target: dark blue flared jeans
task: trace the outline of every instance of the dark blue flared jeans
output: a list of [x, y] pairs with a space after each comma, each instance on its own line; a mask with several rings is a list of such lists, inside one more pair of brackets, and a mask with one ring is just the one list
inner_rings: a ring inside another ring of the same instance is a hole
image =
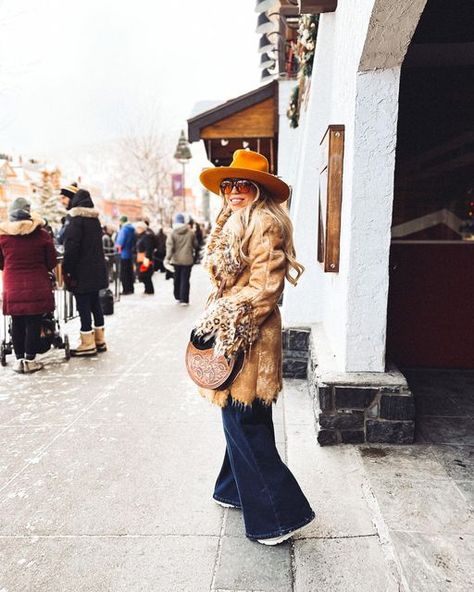
[[222, 409], [222, 417], [227, 446], [223, 464], [215, 486], [214, 499], [242, 508], [247, 538], [260, 539], [277, 537], [303, 526], [314, 518], [314, 513], [296, 480], [286, 465], [282, 461], [276, 448], [271, 405], [267, 406], [257, 400], [252, 405], [247, 407], [233, 403], [230, 396], [227, 406]]

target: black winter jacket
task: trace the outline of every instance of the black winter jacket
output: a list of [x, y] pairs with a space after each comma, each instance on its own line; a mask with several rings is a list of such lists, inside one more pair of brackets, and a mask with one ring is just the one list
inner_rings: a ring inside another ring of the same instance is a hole
[[155, 244], [155, 240], [154, 233], [146, 231], [141, 234], [137, 235], [137, 241], [136, 243], [137, 253], [144, 253], [147, 258], [151, 260], [153, 257], [153, 253]]
[[102, 241], [102, 231], [99, 219], [99, 212], [95, 209], [89, 192], [84, 190], [78, 190], [72, 199], [65, 225], [64, 238], [64, 251], [63, 270], [71, 279], [71, 291], [79, 294], [95, 292], [108, 286], [106, 267]]

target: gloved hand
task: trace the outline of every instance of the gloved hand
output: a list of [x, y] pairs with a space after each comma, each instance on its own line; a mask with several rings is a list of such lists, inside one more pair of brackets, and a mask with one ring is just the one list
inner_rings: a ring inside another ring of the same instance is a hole
[[211, 349], [214, 345], [215, 341], [214, 337], [208, 334], [200, 336], [196, 336], [194, 328], [191, 333], [190, 340], [193, 345], [198, 349], [204, 350], [205, 349]]

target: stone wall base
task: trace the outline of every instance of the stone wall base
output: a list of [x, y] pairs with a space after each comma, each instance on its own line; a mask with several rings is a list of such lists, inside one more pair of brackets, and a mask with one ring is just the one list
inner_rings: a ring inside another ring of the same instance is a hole
[[[387, 372], [370, 372], [342, 373], [334, 370], [334, 357], [330, 352], [326, 338], [320, 324], [309, 328], [286, 329], [283, 334], [284, 352], [284, 375], [288, 377], [307, 378], [318, 429], [317, 439], [320, 445], [339, 444], [377, 443], [410, 444], [414, 442], [415, 426], [415, 411], [414, 398], [405, 378], [396, 368], [389, 368]], [[307, 367], [304, 373], [302, 366], [306, 359]]]
[[309, 354], [310, 328], [290, 328], [282, 330], [283, 356], [283, 378], [298, 378], [303, 379], [307, 377]]

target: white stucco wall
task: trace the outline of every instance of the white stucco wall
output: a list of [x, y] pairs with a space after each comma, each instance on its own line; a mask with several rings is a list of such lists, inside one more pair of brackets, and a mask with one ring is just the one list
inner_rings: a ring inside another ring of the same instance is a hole
[[[351, 172], [346, 170], [346, 162], [352, 158], [352, 148], [347, 139], [352, 137], [355, 103], [355, 77], [367, 29], [371, 7], [361, 10], [346, 3], [339, 4], [337, 12], [322, 14], [320, 20], [310, 93], [307, 110], [300, 115], [301, 139], [298, 156], [298, 173], [295, 181], [292, 217], [295, 228], [295, 244], [298, 257], [307, 269], [296, 290], [286, 289], [283, 310], [284, 323], [288, 326], [297, 326], [323, 321], [339, 366], [343, 370], [345, 363], [345, 330], [347, 311], [346, 303], [347, 281], [349, 233], [345, 230], [344, 207], [341, 232], [341, 251], [340, 270], [338, 274], [325, 274], [316, 259], [317, 251], [318, 198], [319, 176], [320, 142], [329, 124], [344, 124], [346, 137], [344, 164], [343, 203], [349, 199], [346, 187], [351, 185]], [[372, 0], [360, 4], [373, 4]]]
[[[284, 324], [288, 326], [305, 325], [321, 321], [340, 371], [384, 371], [384, 363], [389, 251], [400, 66], [408, 44], [426, 0], [400, 0], [395, 8], [390, 0], [361, 0], [357, 3], [348, 0], [338, 3], [337, 12], [321, 15], [308, 109], [303, 115], [292, 214], [295, 227], [297, 254], [308, 270], [296, 290], [286, 289], [283, 313]], [[316, 262], [319, 144], [329, 124], [345, 124], [345, 141], [340, 256], [340, 273], [324, 273]], [[386, 59], [381, 57], [384, 51], [389, 55]]]
[[300, 128], [291, 128], [286, 114], [289, 104], [291, 94], [297, 83], [293, 80], [282, 80], [278, 82], [278, 107], [279, 129], [278, 154], [278, 175], [282, 177], [288, 184], [293, 185], [296, 174], [297, 154], [297, 150]]

